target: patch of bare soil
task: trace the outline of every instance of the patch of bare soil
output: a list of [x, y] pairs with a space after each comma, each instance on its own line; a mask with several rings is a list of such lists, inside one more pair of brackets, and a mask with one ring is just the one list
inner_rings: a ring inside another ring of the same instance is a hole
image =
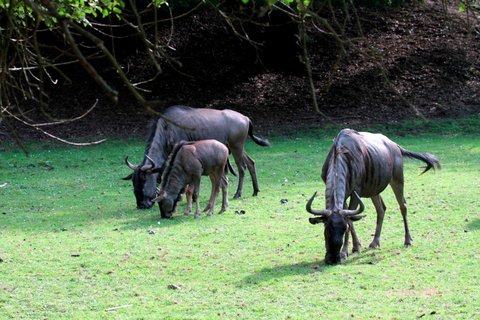
[[[349, 46], [347, 56], [334, 66], [338, 50], [331, 40], [316, 33], [309, 38], [309, 48], [320, 109], [335, 121], [347, 125], [362, 123], [394, 122], [415, 117], [414, 108], [429, 118], [455, 117], [480, 113], [480, 37], [460, 14], [453, 12], [447, 16], [438, 5], [427, 3], [421, 6], [380, 10], [372, 9], [360, 9], [364, 38]], [[209, 11], [196, 13], [175, 22], [174, 36], [170, 45], [176, 50], [171, 52], [183, 65], [181, 74], [166, 65], [163, 73], [152, 82], [145, 85], [147, 98], [162, 101], [159, 111], [170, 105], [182, 104], [198, 107], [229, 108], [239, 111], [252, 118], [259, 133], [278, 132], [316, 123], [325, 123], [325, 119], [314, 113], [303, 64], [298, 63], [297, 52], [291, 49], [294, 38], [288, 38], [288, 29], [285, 43], [278, 39], [257, 50], [234, 35], [221, 16]], [[119, 103], [113, 104], [101, 93], [93, 81], [84, 75], [84, 70], [71, 70], [73, 83], [56, 85], [49, 90], [51, 113], [60, 118], [79, 115], [99, 98], [98, 107], [85, 118], [73, 124], [59, 126], [48, 130], [67, 138], [108, 135], [143, 136], [150, 116], [112, 76], [110, 82], [121, 91]], [[130, 77], [141, 80], [155, 74], [144, 55], [132, 53], [125, 55], [121, 62]], [[263, 57], [264, 64], [259, 63], [258, 56]], [[25, 134], [31, 131], [21, 130]]]

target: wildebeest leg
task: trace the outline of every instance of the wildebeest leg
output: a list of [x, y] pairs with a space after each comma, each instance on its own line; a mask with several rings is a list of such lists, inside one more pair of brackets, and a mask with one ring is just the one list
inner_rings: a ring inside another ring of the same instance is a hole
[[190, 214], [192, 210], [192, 202], [193, 190], [193, 186], [189, 185], [187, 185], [185, 189], [186, 196], [187, 200], [187, 207], [183, 214], [186, 215]]
[[247, 153], [244, 151], [243, 157], [244, 163], [246, 163], [248, 169], [251, 176], [253, 187], [253, 196], [257, 196], [257, 195], [259, 191], [258, 183], [256, 174], [255, 161], [249, 157]]
[[212, 174], [210, 175], [211, 185], [211, 192], [209, 200], [207, 205], [204, 210], [204, 212], [208, 210], [207, 215], [210, 216], [213, 214], [216, 198], [217, 195], [219, 191], [220, 186], [221, 176], [219, 178], [218, 174]]
[[236, 147], [231, 147], [231, 152], [234, 158], [238, 171], [238, 185], [237, 190], [233, 197], [235, 199], [240, 198], [242, 195], [243, 182], [245, 173], [245, 171], [247, 167], [244, 161], [243, 152], [244, 152], [243, 147], [238, 148], [240, 147], [234, 146]]
[[219, 214], [225, 212], [228, 206], [228, 177], [224, 174], [222, 177], [221, 183], [222, 195], [222, 206], [220, 212], [219, 210]]
[[403, 182], [396, 181], [392, 181], [391, 184], [392, 189], [395, 195], [395, 196], [400, 208], [404, 224], [405, 232], [405, 239], [404, 244], [406, 247], [410, 247], [412, 239], [410, 233], [407, 220], [407, 211], [406, 202], [404, 198], [403, 191]]
[[[352, 253], [359, 253], [361, 248], [361, 244], [354, 228], [354, 223], [350, 220], [348, 220], [348, 223], [349, 227], [352, 237], [352, 244], [353, 248], [352, 249]], [[357, 208], [359, 204], [358, 198], [356, 197], [350, 197], [350, 201], [348, 209], [353, 210]]]
[[348, 257], [348, 253], [349, 237], [349, 231], [347, 228], [347, 231], [345, 233], [343, 246], [340, 255], [342, 260]]
[[377, 217], [376, 228], [374, 238], [373, 240], [369, 246], [371, 248], [376, 248], [380, 246], [380, 239], [383, 222], [385, 213], [386, 207], [380, 195], [376, 195], [371, 198], [374, 205], [377, 213]]
[[193, 180], [192, 184], [193, 186], [193, 201], [195, 201], [196, 207], [196, 209], [194, 217], [197, 218], [199, 217], [201, 213], [200, 208], [199, 200], [200, 184], [200, 177], [194, 177]]

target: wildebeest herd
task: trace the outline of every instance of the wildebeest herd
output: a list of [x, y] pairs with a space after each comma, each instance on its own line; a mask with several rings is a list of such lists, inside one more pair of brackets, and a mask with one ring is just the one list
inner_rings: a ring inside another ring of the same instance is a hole
[[[186, 215], [192, 211], [192, 201], [196, 203], [195, 218], [200, 215], [199, 198], [200, 179], [202, 175], [209, 176], [212, 184], [210, 199], [204, 210], [210, 216], [213, 212], [217, 195], [222, 189], [222, 205], [220, 213], [228, 207], [227, 192], [228, 183], [227, 172], [236, 175], [228, 159], [231, 152], [237, 166], [239, 179], [237, 188], [234, 198], [241, 198], [245, 171], [247, 168], [252, 178], [254, 197], [259, 191], [254, 160], [250, 158], [243, 148], [248, 135], [259, 146], [270, 146], [270, 142], [253, 134], [253, 125], [249, 118], [233, 110], [220, 110], [182, 106], [172, 106], [165, 110], [163, 116], [152, 127], [149, 133], [143, 161], [138, 165], [133, 165], [125, 158], [126, 165], [134, 171], [123, 180], [132, 180], [138, 209], [151, 208], [158, 201], [162, 218], [171, 218], [183, 193], [186, 193], [187, 201]], [[353, 252], [360, 252], [360, 242], [354, 228], [353, 222], [363, 218], [364, 205], [361, 198], [371, 198], [377, 213], [376, 232], [369, 247], [374, 248], [379, 247], [382, 226], [386, 208], [380, 194], [390, 184], [400, 208], [405, 230], [405, 246], [411, 246], [411, 238], [407, 220], [407, 211], [404, 195], [403, 157], [408, 157], [423, 161], [426, 165], [423, 173], [433, 168], [440, 168], [440, 163], [434, 155], [427, 153], [419, 153], [408, 151], [381, 134], [375, 134], [347, 129], [343, 129], [336, 137], [328, 153], [322, 168], [321, 176], [326, 185], [325, 194], [326, 208], [321, 210], [312, 209], [312, 204], [317, 193], [310, 198], [306, 205], [306, 210], [315, 216], [308, 221], [313, 224], [323, 223], [326, 249], [325, 262], [329, 264], [339, 263], [348, 256], [349, 234], [352, 236]]]

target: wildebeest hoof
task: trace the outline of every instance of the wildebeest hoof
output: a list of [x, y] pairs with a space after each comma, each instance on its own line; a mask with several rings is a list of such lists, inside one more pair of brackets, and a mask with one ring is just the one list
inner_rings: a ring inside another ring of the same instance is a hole
[[237, 199], [241, 197], [242, 193], [241, 195], [241, 192], [236, 192], [233, 197], [233, 199]]
[[186, 216], [190, 214], [191, 212], [191, 210], [185, 210], [183, 213], [183, 215], [187, 215]]
[[403, 245], [407, 248], [412, 246], [412, 244], [410, 243], [406, 243]]
[[369, 245], [369, 249], [370, 248], [374, 249], [381, 246], [380, 245], [379, 243], [374, 241], [375, 242], [373, 242]]

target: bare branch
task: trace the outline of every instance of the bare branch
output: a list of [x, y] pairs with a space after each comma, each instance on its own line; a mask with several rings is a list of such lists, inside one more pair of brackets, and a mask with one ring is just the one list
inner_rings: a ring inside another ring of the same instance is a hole
[[35, 124], [31, 124], [32, 127], [39, 127], [56, 125], [61, 124], [65, 124], [73, 122], [83, 118], [91, 112], [96, 106], [98, 102], [98, 99], [96, 99], [96, 100], [92, 107], [86, 111], [86, 112], [79, 116], [74, 118], [69, 119], [65, 119], [53, 122], [43, 123]]
[[14, 115], [9, 111], [5, 108], [4, 109], [3, 107], [2, 112], [4, 112], [16, 120], [20, 122], [29, 127], [31, 127], [45, 135], [51, 138], [66, 144], [76, 146], [87, 146], [96, 145], [102, 143], [106, 141], [106, 139], [102, 139], [97, 141], [91, 142], [81, 143], [73, 142], [63, 139], [44, 130], [34, 124], [32, 124]]

